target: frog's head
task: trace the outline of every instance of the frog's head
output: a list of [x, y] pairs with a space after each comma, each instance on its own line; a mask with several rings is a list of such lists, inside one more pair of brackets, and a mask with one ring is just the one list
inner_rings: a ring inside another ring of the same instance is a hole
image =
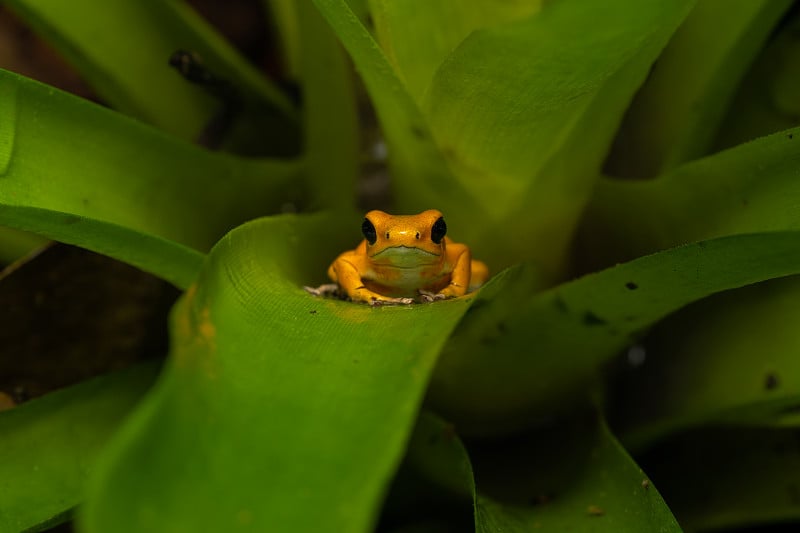
[[439, 263], [444, 259], [446, 226], [443, 216], [438, 210], [428, 210], [415, 215], [393, 215], [376, 210], [367, 213], [362, 226], [362, 231], [367, 243], [367, 254], [374, 263], [400, 268], [410, 268]]

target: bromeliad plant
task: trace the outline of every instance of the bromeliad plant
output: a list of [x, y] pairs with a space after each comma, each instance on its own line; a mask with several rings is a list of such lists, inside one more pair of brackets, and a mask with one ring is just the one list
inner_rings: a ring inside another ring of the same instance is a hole
[[[12, 1], [7, 3], [69, 58], [114, 112], [8, 72], [0, 72], [0, 224], [77, 245], [129, 263], [186, 290], [170, 316], [171, 347], [166, 367], [148, 392], [155, 371], [147, 364], [53, 393], [0, 415], [0, 531], [37, 529], [66, 518], [77, 504], [80, 531], [465, 531], [618, 531], [703, 530], [800, 519], [796, 409], [800, 402], [800, 337], [795, 326], [800, 265], [800, 131], [793, 130], [800, 107], [796, 32], [800, 19], [788, 0], [524, 0], [518, 1], [268, 0], [287, 70], [303, 90], [297, 107], [180, 2]], [[395, 213], [441, 209], [452, 233], [497, 273], [485, 287], [467, 297], [410, 306], [380, 308], [312, 297], [301, 287], [322, 282], [329, 261], [359, 240], [360, 213], [354, 208], [360, 134], [348, 54], [366, 88], [388, 145]], [[194, 52], [236, 98], [219, 152], [191, 144], [227, 103], [176, 75], [165, 61], [178, 48]], [[277, 214], [290, 204], [299, 214]]]

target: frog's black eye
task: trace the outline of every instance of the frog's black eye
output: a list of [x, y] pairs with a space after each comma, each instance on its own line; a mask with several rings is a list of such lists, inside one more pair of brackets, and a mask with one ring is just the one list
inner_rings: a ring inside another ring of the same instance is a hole
[[364, 236], [370, 245], [374, 245], [377, 240], [377, 236], [376, 229], [374, 225], [370, 220], [365, 218], [362, 224], [361, 230]]
[[440, 244], [445, 235], [447, 231], [447, 227], [443, 217], [439, 217], [434, 223], [431, 229], [431, 240], [436, 244]]

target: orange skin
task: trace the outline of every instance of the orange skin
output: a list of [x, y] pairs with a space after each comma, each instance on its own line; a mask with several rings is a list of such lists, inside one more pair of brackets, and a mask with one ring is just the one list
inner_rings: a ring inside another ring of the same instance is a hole
[[364, 225], [365, 236], [374, 237], [372, 244], [366, 237], [355, 249], [340, 254], [328, 269], [328, 276], [354, 301], [376, 304], [386, 303], [401, 304], [412, 303], [414, 297], [421, 295], [428, 301], [461, 296], [483, 284], [488, 278], [488, 268], [482, 261], [472, 260], [469, 248], [444, 236], [446, 229], [442, 215], [438, 210], [428, 210], [416, 215], [397, 216], [374, 210], [366, 214]]

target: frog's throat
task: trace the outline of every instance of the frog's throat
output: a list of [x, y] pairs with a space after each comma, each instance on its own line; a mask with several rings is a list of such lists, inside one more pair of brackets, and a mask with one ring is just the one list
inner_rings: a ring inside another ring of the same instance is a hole
[[440, 257], [442, 254], [428, 251], [417, 247], [401, 245], [388, 247], [371, 256], [374, 258], [384, 255], [391, 256], [395, 255], [399, 256], [414, 255], [430, 256], [435, 257]]
[[430, 266], [438, 264], [441, 260], [441, 254], [434, 253], [429, 251], [414, 247], [400, 245], [387, 248], [373, 255], [370, 259], [384, 268], [389, 268], [405, 270], [406, 269], [416, 269]]

